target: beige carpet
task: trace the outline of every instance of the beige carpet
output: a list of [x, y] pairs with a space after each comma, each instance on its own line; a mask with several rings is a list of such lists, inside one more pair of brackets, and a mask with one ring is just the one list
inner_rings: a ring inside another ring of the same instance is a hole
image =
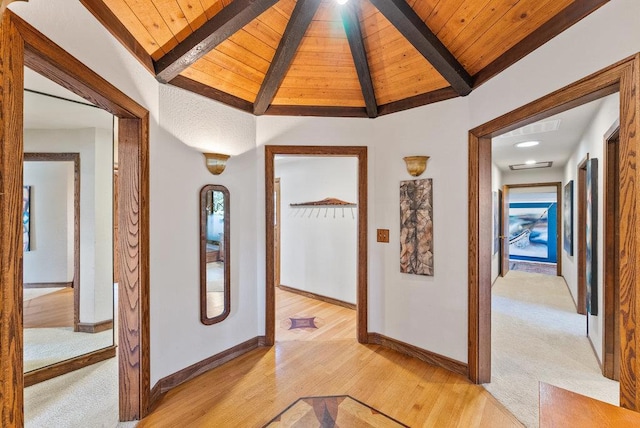
[[596, 358], [585, 334], [585, 317], [576, 313], [575, 306], [562, 277], [511, 271], [505, 277], [498, 279], [492, 289], [492, 382], [483, 386], [511, 411], [519, 420], [529, 427], [538, 427], [538, 382], [543, 381], [603, 401], [618, 405], [619, 401], [619, 384], [603, 377]]

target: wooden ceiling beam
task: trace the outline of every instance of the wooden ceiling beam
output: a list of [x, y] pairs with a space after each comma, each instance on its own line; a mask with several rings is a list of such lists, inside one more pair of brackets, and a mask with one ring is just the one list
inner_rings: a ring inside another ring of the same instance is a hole
[[257, 95], [254, 105], [254, 114], [259, 115], [264, 114], [271, 103], [294, 57], [300, 43], [322, 0], [298, 0], [292, 14], [276, 52]]
[[360, 18], [354, 2], [349, 2], [341, 7], [341, 15], [344, 27], [347, 37], [365, 102], [367, 114], [370, 118], [374, 118], [378, 116], [378, 111], [376, 99], [363, 40], [360, 25]]
[[252, 21], [275, 4], [278, 0], [235, 0], [210, 19], [164, 56], [154, 63], [155, 72], [157, 80], [163, 83], [169, 82], [191, 65], [204, 56], [232, 35]]
[[369, 0], [431, 64], [450, 84], [453, 89], [461, 96], [469, 95], [473, 86], [473, 79], [453, 55], [427, 26], [411, 7], [403, 0]]

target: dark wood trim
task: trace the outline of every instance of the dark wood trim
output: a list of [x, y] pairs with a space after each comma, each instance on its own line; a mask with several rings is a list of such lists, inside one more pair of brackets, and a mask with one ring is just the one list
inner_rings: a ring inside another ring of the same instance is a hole
[[23, 67], [21, 59], [23, 55], [23, 44], [15, 26], [12, 13], [8, 9], [0, 19], [0, 167], [2, 177], [0, 181], [0, 269], [0, 426], [15, 426], [20, 427], [24, 425], [23, 404], [23, 314], [21, 302], [23, 298], [22, 281], [22, 197], [23, 175]]
[[80, 153], [56, 153], [50, 152], [48, 153], [24, 153], [24, 162], [30, 161], [33, 162], [73, 162], [74, 166], [74, 264], [72, 284], [74, 295], [74, 331], [78, 331], [78, 325], [80, 321], [80, 294], [81, 290], [80, 283], [81, 273], [80, 275], [81, 261], [80, 239], [81, 211], [81, 184]]
[[162, 395], [181, 384], [209, 371], [262, 346], [261, 337], [255, 337], [233, 347], [193, 364], [178, 371], [159, 380], [153, 388], [154, 401], [160, 399]]
[[[229, 316], [231, 308], [230, 287], [230, 240], [231, 236], [230, 227], [230, 195], [228, 189], [221, 185], [216, 185], [211, 184], [203, 186], [200, 192], [200, 211], [199, 215], [200, 225], [200, 301], [200, 319], [203, 324], [210, 325], [221, 322]], [[221, 192], [224, 196], [224, 247], [223, 257], [224, 271], [224, 309], [221, 314], [213, 317], [208, 317], [207, 306], [207, 253], [206, 249], [207, 239], [207, 213], [206, 209], [207, 203], [207, 193], [214, 192]]]
[[254, 102], [253, 113], [256, 115], [261, 115], [265, 113], [272, 101], [297, 51], [299, 45], [322, 0], [298, 0], [295, 6], [271, 63]]
[[58, 288], [64, 288], [73, 287], [73, 282], [56, 282], [54, 283], [23, 283], [23, 288]]
[[[490, 329], [490, 321], [486, 326], [477, 316], [490, 310], [490, 300], [483, 302], [478, 298], [490, 288], [490, 280], [479, 279], [478, 272], [482, 269], [481, 264], [490, 259], [491, 247], [485, 237], [491, 235], [491, 208], [482, 204], [481, 200], [490, 200], [490, 175], [484, 172], [491, 167], [491, 156], [481, 156], [482, 141], [498, 135], [616, 92], [620, 92], [620, 219], [620, 250], [617, 255], [619, 259], [621, 348], [620, 401], [621, 406], [635, 410], [640, 409], [640, 395], [637, 384], [637, 376], [640, 369], [640, 361], [636, 357], [640, 351], [640, 341], [636, 336], [636, 321], [640, 316], [640, 307], [636, 301], [640, 291], [640, 276], [636, 272], [636, 267], [640, 261], [637, 238], [640, 233], [638, 202], [640, 170], [637, 166], [637, 155], [640, 151], [640, 100], [637, 96], [640, 84], [640, 54], [636, 54], [535, 101], [469, 131], [469, 241], [469, 370], [471, 380], [477, 382], [489, 380], [482, 378], [490, 374], [490, 361], [485, 360], [485, 348], [491, 348], [487, 338], [477, 334], [477, 330]], [[478, 373], [488, 364], [489, 372], [478, 377]]]
[[[23, 67], [26, 66], [100, 107], [119, 117], [119, 150], [121, 187], [119, 197], [119, 235], [121, 266], [119, 304], [120, 417], [122, 421], [140, 419], [148, 413], [150, 385], [149, 318], [149, 146], [149, 115], [147, 110], [84, 65], [12, 12], [6, 10], [0, 31], [1, 84], [3, 95], [0, 104], [0, 158], [3, 174], [12, 178], [0, 180], [0, 213], [3, 238], [0, 242], [0, 298], [4, 307], [0, 315], [0, 385], [2, 396], [2, 421], [22, 421], [22, 315], [21, 236], [13, 235], [21, 229], [21, 211], [23, 144], [22, 127]], [[5, 335], [5, 329], [10, 329], [10, 335]]]
[[284, 291], [304, 296], [305, 297], [325, 302], [331, 304], [343, 307], [350, 309], [355, 310], [357, 309], [357, 305], [337, 299], [331, 297], [325, 296], [304, 290], [302, 290], [291, 287], [285, 285], [279, 284], [277, 287]]
[[586, 232], [586, 165], [590, 155], [587, 153], [584, 159], [577, 165], [577, 193], [576, 197], [577, 209], [577, 231], [576, 235], [577, 243], [576, 265], [577, 291], [577, 313], [587, 315], [586, 302]]
[[306, 106], [284, 105], [275, 105], [271, 104], [264, 114], [269, 115], [298, 116], [338, 117], [369, 118], [366, 109], [362, 107], [342, 107], [320, 106]]
[[[503, 187], [509, 192], [506, 194], [511, 194], [510, 189], [523, 188], [548, 187], [556, 187], [556, 204], [557, 208], [556, 225], [556, 246], [557, 250], [556, 271], [556, 276], [562, 276], [562, 260], [561, 256], [562, 246], [562, 233], [561, 235], [562, 227], [562, 182], [541, 182], [537, 183], [529, 183], [507, 184]], [[508, 200], [504, 203], [508, 204]]]
[[587, 16], [608, 2], [610, 0], [582, 0], [573, 2], [564, 9], [511, 48], [474, 75], [474, 89], [498, 74], [561, 33]]
[[167, 83], [176, 77], [183, 71], [223, 42], [229, 37], [248, 24], [276, 3], [278, 0], [236, 0], [227, 5], [204, 24], [198, 28], [175, 47], [154, 63], [154, 67], [157, 80], [163, 83]]
[[418, 359], [432, 365], [437, 366], [466, 377], [468, 376], [468, 368], [467, 364], [461, 362], [406, 343], [377, 333], [369, 333], [369, 343], [379, 345]]
[[469, 95], [473, 86], [473, 79], [455, 57], [428, 27], [405, 0], [371, 0], [371, 2], [396, 28], [429, 62], [450, 84], [453, 89], [461, 96]]
[[368, 61], [360, 26], [360, 19], [356, 3], [351, 2], [342, 6], [340, 9], [343, 26], [345, 30], [357, 73], [366, 107], [367, 115], [371, 118], [377, 117], [377, 102], [369, 68]]
[[249, 113], [253, 113], [253, 104], [245, 100], [201, 83], [183, 76], [177, 76], [169, 82], [170, 85], [184, 89], [208, 98], [222, 103], [226, 105]]
[[417, 95], [407, 98], [378, 106], [378, 112], [379, 116], [385, 115], [402, 111], [417, 107], [426, 105], [458, 97], [458, 93], [451, 87], [444, 88]]
[[[368, 219], [367, 215], [368, 199], [367, 181], [368, 175], [367, 147], [363, 146], [281, 146], [265, 145], [265, 209], [266, 225], [274, 225], [274, 161], [276, 155], [334, 156], [350, 156], [358, 158], [358, 198], [357, 291], [357, 338], [360, 343], [368, 343], [368, 255], [367, 250], [368, 234]], [[266, 228], [266, 262], [265, 269], [266, 273], [265, 316], [265, 342], [269, 347], [275, 343], [275, 319], [274, 248], [274, 228], [269, 226]]]
[[618, 118], [604, 135], [603, 163], [604, 215], [603, 246], [603, 312], [604, 322], [602, 371], [604, 376], [610, 379], [619, 380], [620, 374], [620, 326], [619, 319], [620, 315], [619, 262], [617, 255], [619, 251], [619, 212], [620, 208], [619, 193], [620, 180], [619, 175], [619, 141], [620, 123]]
[[[468, 325], [469, 345], [468, 365], [469, 377], [474, 383], [485, 383], [490, 381], [491, 362], [491, 266], [493, 231], [492, 233], [491, 162], [491, 139], [486, 137], [478, 137], [470, 132], [469, 137], [469, 257], [468, 271], [469, 289], [468, 299], [469, 321]], [[504, 191], [506, 201], [508, 193]]]
[[116, 346], [112, 346], [70, 359], [51, 365], [25, 373], [24, 378], [25, 387], [27, 387], [71, 372], [90, 365], [115, 357], [116, 353]]
[[109, 319], [110, 320], [105, 320], [98, 322], [92, 323], [88, 323], [82, 322], [78, 323], [76, 331], [86, 333], [97, 333], [113, 329], [113, 320]]
[[103, 0], [79, 0], [85, 7], [111, 34], [115, 38], [152, 74], [155, 72], [151, 55], [147, 52], [126, 27], [105, 4]]

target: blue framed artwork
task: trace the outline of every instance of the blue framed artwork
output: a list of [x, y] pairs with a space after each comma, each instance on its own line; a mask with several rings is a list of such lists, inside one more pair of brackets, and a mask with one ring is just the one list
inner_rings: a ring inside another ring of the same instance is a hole
[[31, 186], [23, 186], [23, 207], [22, 212], [23, 234], [23, 251], [26, 252], [30, 251], [31, 247], [30, 238], [30, 206]]
[[516, 260], [557, 263], [557, 244], [555, 239], [557, 231], [557, 202], [518, 202], [509, 204], [509, 259]]
[[586, 262], [587, 312], [592, 315], [598, 315], [597, 270], [597, 265], [598, 261], [597, 252], [598, 208], [598, 162], [597, 158], [592, 158], [587, 161], [586, 168]]
[[499, 250], [500, 245], [499, 234], [500, 224], [499, 215], [500, 211], [499, 202], [499, 195], [497, 191], [492, 192], [493, 220], [493, 254], [495, 255]]
[[563, 213], [563, 247], [569, 256], [573, 256], [573, 179], [564, 186]]

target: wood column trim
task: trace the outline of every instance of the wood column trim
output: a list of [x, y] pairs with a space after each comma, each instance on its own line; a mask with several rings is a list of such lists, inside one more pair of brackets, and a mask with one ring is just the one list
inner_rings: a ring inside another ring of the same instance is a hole
[[16, 221], [22, 218], [23, 151], [23, 68], [21, 59], [23, 55], [23, 43], [14, 25], [13, 14], [8, 11], [1, 17], [0, 26], [0, 179], [0, 266], [0, 426], [24, 426], [23, 405], [23, 374], [22, 259], [22, 221]]

